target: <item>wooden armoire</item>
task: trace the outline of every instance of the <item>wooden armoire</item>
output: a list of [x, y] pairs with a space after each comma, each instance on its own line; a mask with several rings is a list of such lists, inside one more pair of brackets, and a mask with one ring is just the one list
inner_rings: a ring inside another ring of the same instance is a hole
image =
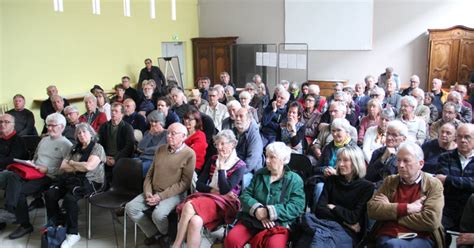
[[215, 38], [191, 38], [193, 46], [193, 53], [194, 75], [195, 80], [200, 77], [206, 76], [210, 78], [212, 83], [220, 82], [220, 73], [224, 71], [231, 73], [232, 63], [232, 45], [235, 44], [238, 37], [219, 37]]
[[474, 72], [474, 29], [459, 25], [444, 29], [429, 29], [428, 72], [428, 86], [431, 91], [431, 83], [434, 78], [439, 78], [445, 82], [442, 88], [448, 88], [456, 83], [465, 84], [468, 82], [470, 73]]

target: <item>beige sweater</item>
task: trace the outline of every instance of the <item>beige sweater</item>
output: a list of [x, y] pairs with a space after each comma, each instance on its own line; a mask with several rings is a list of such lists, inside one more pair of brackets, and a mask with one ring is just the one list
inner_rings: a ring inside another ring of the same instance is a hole
[[170, 153], [167, 149], [169, 145], [162, 145], [156, 150], [153, 162], [145, 178], [143, 187], [144, 189], [144, 193], [158, 193], [158, 194], [162, 200], [182, 193], [189, 189], [192, 181], [196, 159], [194, 151], [186, 145], [179, 151], [175, 153]]

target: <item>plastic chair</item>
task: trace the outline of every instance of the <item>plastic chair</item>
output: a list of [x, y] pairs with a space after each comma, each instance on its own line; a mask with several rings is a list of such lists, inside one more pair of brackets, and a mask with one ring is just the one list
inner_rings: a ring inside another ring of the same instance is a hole
[[[312, 176], [312, 166], [311, 162], [307, 156], [300, 154], [292, 153], [291, 156], [290, 161], [288, 165], [292, 171], [298, 174], [302, 179], [306, 186], [306, 180]], [[308, 197], [306, 197], [305, 208], [305, 210], [309, 203], [310, 202]]]
[[[114, 210], [123, 207], [130, 201], [143, 192], [142, 162], [139, 159], [123, 158], [118, 160], [113, 169], [113, 179], [109, 190], [101, 193], [95, 194], [89, 197], [88, 214], [88, 239], [91, 239], [91, 205], [112, 210]], [[127, 216], [124, 212], [124, 245], [126, 245], [126, 220]], [[136, 236], [136, 226], [135, 224], [135, 238]]]

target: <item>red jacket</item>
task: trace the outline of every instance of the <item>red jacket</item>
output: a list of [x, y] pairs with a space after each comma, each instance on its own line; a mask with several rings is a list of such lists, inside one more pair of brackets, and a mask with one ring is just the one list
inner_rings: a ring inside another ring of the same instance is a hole
[[206, 139], [206, 137], [203, 131], [199, 130], [197, 130], [194, 134], [190, 136], [185, 140], [185, 144], [187, 145], [194, 150], [196, 157], [196, 164], [195, 168], [198, 170], [201, 170], [204, 164], [205, 160], [206, 150], [208, 145]]
[[[79, 122], [85, 122], [89, 123], [92, 127], [97, 133], [99, 130], [99, 128], [102, 124], [107, 122], [107, 119], [106, 114], [97, 110], [95, 111], [93, 118], [92, 116], [91, 120], [88, 120], [87, 113], [85, 113], [79, 117]], [[92, 122], [89, 122], [90, 121]]]

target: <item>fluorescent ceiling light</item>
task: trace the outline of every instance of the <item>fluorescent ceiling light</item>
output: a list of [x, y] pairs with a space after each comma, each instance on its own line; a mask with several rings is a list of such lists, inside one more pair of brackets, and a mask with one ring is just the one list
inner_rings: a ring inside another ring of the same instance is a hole
[[155, 0], [150, 0], [150, 17], [151, 19], [155, 19], [156, 18], [155, 9]]
[[130, 5], [130, 0], [123, 0], [124, 10], [124, 16], [130, 17], [131, 16]]
[[174, 22], [176, 19], [176, 0], [171, 0], [171, 18]]
[[92, 0], [92, 6], [93, 14], [96, 15], [100, 15], [101, 13], [100, 4], [100, 0]]

